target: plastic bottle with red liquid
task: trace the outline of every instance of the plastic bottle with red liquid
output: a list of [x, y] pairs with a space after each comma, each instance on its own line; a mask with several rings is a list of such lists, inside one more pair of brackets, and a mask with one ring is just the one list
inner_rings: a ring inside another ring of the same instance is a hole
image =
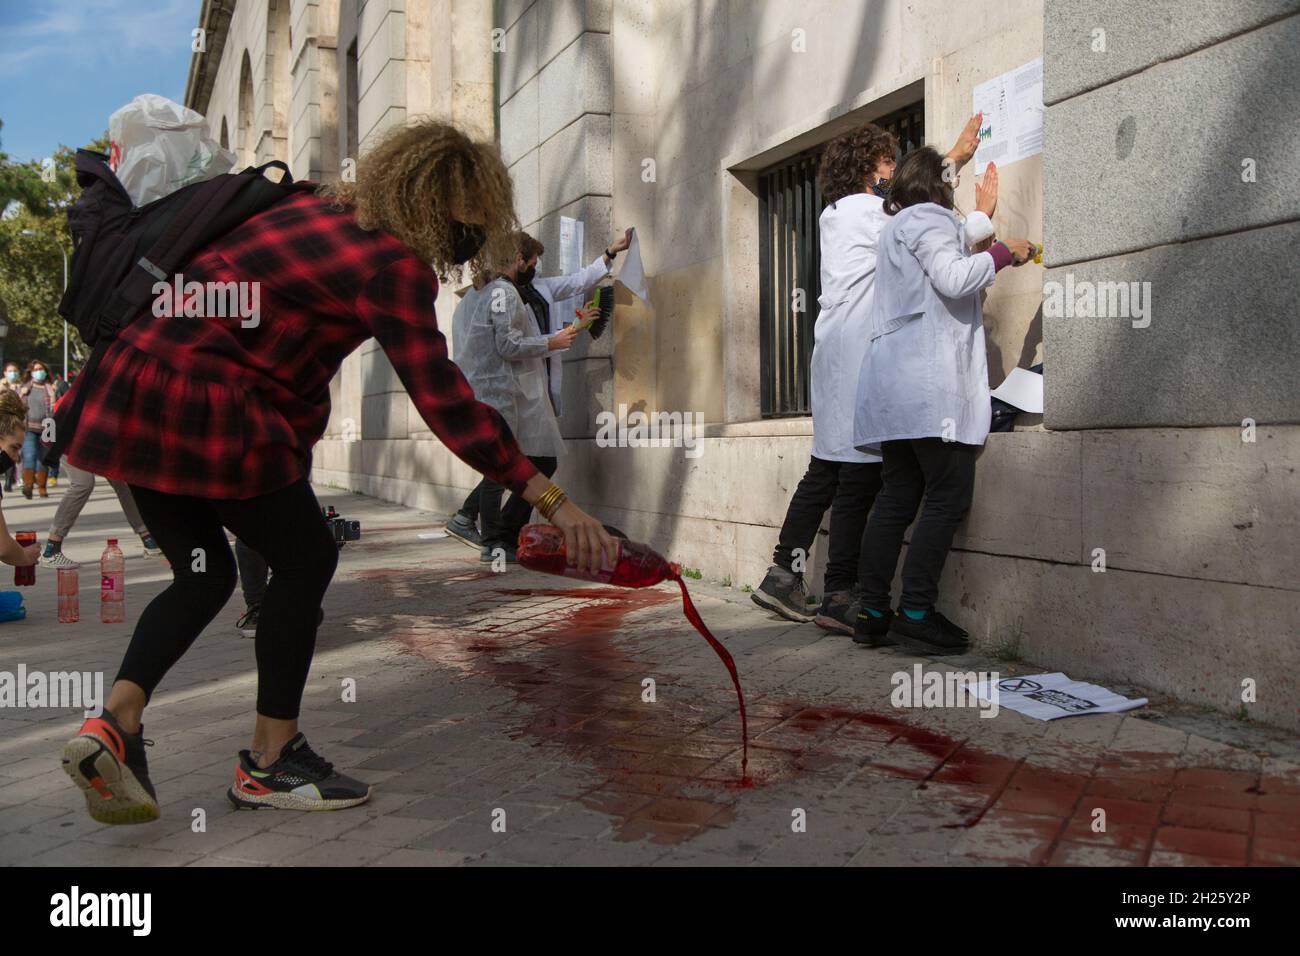
[[122, 623], [125, 618], [125, 598], [124, 589], [125, 583], [124, 554], [118, 546], [118, 539], [109, 537], [100, 561], [101, 581], [101, 623]]
[[619, 549], [613, 568], [602, 567], [596, 574], [568, 565], [564, 533], [554, 525], [530, 524], [521, 529], [518, 541], [517, 561], [520, 566], [531, 570], [633, 588], [649, 587], [666, 580], [676, 581], [682, 591], [684, 612], [688, 620], [707, 641], [728, 670], [737, 695], [742, 725], [743, 754], [741, 786], [747, 787], [753, 784], [747, 773], [747, 714], [737, 669], [731, 654], [710, 632], [691, 601], [678, 564], [671, 562], [645, 544], [619, 538], [615, 539]]
[[[35, 584], [35, 564], [26, 566], [15, 566], [14, 577], [14, 585], [19, 586], [30, 586]], [[37, 534], [33, 531], [19, 531], [14, 534], [15, 541], [21, 546], [26, 546], [37, 542]]]
[[625, 539], [615, 538], [620, 550], [613, 568], [603, 568], [596, 574], [568, 565], [564, 534], [557, 526], [530, 523], [521, 530], [518, 541], [517, 561], [521, 566], [538, 571], [621, 586], [638, 588], [652, 586], [666, 580], [678, 580], [681, 574], [679, 566], [667, 560], [646, 545]]

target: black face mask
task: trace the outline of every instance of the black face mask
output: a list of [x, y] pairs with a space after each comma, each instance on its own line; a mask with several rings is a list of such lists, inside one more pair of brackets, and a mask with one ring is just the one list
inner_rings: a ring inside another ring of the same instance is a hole
[[487, 237], [485, 231], [480, 225], [468, 225], [452, 219], [450, 231], [452, 242], [452, 261], [459, 266], [473, 258], [480, 251]]
[[890, 179], [882, 179], [873, 185], [872, 190], [875, 195], [883, 200], [887, 199], [889, 191]]
[[526, 286], [532, 283], [536, 276], [536, 266], [534, 265], [518, 272], [516, 278], [515, 282], [517, 286]]
[[14, 467], [16, 464], [6, 451], [0, 450], [0, 472], [7, 471], [10, 467]]

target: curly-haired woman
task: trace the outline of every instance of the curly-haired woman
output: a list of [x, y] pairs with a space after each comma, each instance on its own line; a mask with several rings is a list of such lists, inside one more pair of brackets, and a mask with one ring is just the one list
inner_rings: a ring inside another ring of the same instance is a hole
[[[449, 125], [426, 119], [392, 131], [360, 160], [356, 181], [286, 198], [204, 249], [184, 267], [186, 281], [259, 283], [261, 310], [258, 323], [232, 318], [170, 319], [144, 311], [106, 350], [66, 455], [81, 468], [129, 483], [140, 512], [173, 568], [173, 582], [143, 610], [101, 718], [88, 721], [64, 750], [64, 767], [85, 793], [90, 814], [105, 823], [153, 820], [160, 814], [145, 759], [140, 717], [156, 686], [228, 600], [237, 578], [224, 527], [262, 554], [273, 572], [260, 608], [255, 648], [258, 670], [256, 721], [250, 749], [240, 752], [228, 798], [237, 806], [330, 811], [360, 804], [370, 796], [369, 786], [339, 773], [310, 748], [298, 728], [299, 708], [316, 638], [319, 608], [337, 563], [337, 550], [307, 479], [311, 450], [327, 426], [331, 380], [347, 355], [372, 336], [382, 345], [418, 410], [443, 444], [472, 466], [534, 503], [553, 487], [523, 455], [499, 414], [479, 401], [450, 359], [433, 310], [438, 275], [506, 257], [516, 228], [510, 179], [494, 146], [474, 142]], [[550, 518], [564, 530], [572, 561], [594, 569], [617, 548], [602, 526], [557, 492], [545, 499]]]

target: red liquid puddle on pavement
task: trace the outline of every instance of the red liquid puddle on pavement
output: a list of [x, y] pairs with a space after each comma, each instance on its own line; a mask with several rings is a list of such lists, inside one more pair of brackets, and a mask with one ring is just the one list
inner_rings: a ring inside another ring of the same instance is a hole
[[[435, 664], [458, 663], [512, 691], [532, 712], [517, 733], [542, 745], [558, 744], [572, 763], [589, 765], [602, 781], [573, 796], [586, 806], [616, 818], [617, 839], [677, 843], [731, 821], [738, 791], [793, 781], [814, 773], [860, 770], [915, 781], [922, 814], [937, 828], [966, 829], [979, 838], [970, 854], [996, 862], [1047, 862], [1080, 850], [1113, 854], [1115, 863], [1181, 862], [1190, 865], [1231, 862], [1300, 863], [1300, 777], [1178, 767], [1173, 754], [1111, 753], [1099, 748], [1059, 743], [1043, 758], [1065, 770], [992, 753], [889, 714], [789, 700], [760, 700], [748, 713], [757, 722], [752, 773], [735, 774], [734, 725], [710, 714], [711, 695], [698, 693], [671, 706], [639, 706], [639, 679], [664, 670], [653, 662], [659, 638], [612, 641], [630, 614], [672, 601], [663, 589], [579, 588], [494, 588], [495, 595], [521, 599], [492, 608], [476, 608], [489, 597], [471, 595], [466, 620], [396, 628], [390, 637]], [[445, 585], [446, 574], [406, 570], [366, 571], [356, 575], [395, 590]], [[1112, 823], [1104, 835], [1091, 832], [1091, 813], [1105, 807]], [[510, 614], [507, 625], [482, 622], [499, 610]], [[662, 675], [658, 680], [679, 696], [683, 686]]]

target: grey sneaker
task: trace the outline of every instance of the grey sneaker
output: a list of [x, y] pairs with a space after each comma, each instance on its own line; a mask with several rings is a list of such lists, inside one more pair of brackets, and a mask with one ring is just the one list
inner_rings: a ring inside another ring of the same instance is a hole
[[861, 602], [856, 592], [852, 590], [829, 592], [822, 601], [815, 618], [815, 623], [824, 629], [853, 636], [857, 617], [861, 608]]
[[449, 536], [470, 547], [481, 548], [482, 544], [481, 534], [473, 522], [463, 513], [458, 512], [447, 522], [446, 529]]
[[39, 564], [45, 567], [59, 569], [74, 569], [80, 567], [79, 563], [74, 561], [66, 556], [61, 550], [57, 551], [50, 551], [47, 546], [46, 550], [39, 559]]
[[777, 565], [771, 565], [758, 589], [753, 592], [751, 596], [754, 603], [789, 620], [804, 623], [812, 621], [816, 615], [807, 605], [808, 592], [802, 575], [787, 570]]

